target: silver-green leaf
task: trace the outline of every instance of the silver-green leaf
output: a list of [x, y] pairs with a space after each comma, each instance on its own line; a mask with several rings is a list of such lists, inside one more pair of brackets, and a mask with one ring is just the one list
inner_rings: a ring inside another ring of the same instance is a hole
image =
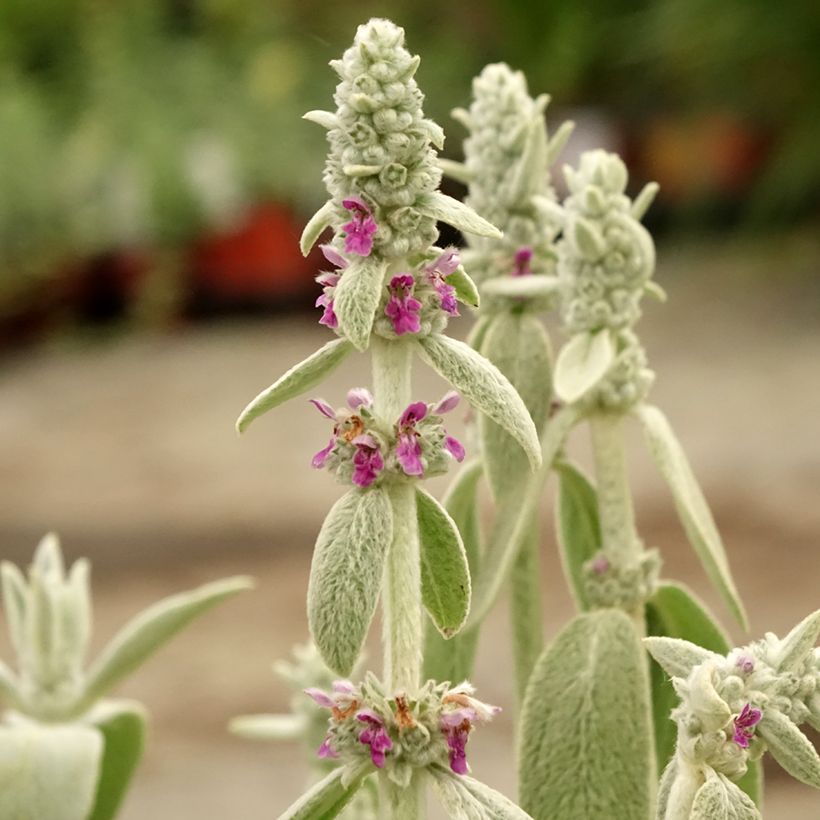
[[353, 350], [351, 343], [345, 339], [334, 339], [302, 361], [295, 365], [283, 375], [272, 385], [251, 401], [241, 413], [236, 423], [236, 428], [239, 433], [244, 432], [254, 419], [283, 403], [304, 393], [317, 385], [339, 365]]
[[793, 722], [775, 708], [764, 709], [762, 718], [755, 731], [766, 743], [770, 752], [775, 759], [793, 778], [820, 790], [820, 757], [809, 740]]
[[330, 226], [335, 210], [335, 205], [333, 201], [329, 200], [313, 215], [303, 230], [300, 240], [300, 248], [303, 255], [307, 257], [314, 245], [324, 230]]
[[364, 257], [355, 260], [345, 269], [335, 290], [334, 301], [334, 311], [338, 319], [339, 328], [354, 346], [359, 350], [365, 350], [368, 346], [377, 308], [382, 294], [387, 263], [375, 257]]
[[337, 768], [313, 786], [300, 798], [280, 815], [278, 820], [331, 820], [339, 815], [353, 798], [362, 784], [362, 780], [370, 768], [368, 764], [360, 764], [353, 771], [347, 766]]
[[646, 662], [635, 627], [627, 615], [617, 610], [602, 610], [576, 616], [545, 650], [532, 673], [520, 719], [519, 773], [521, 806], [537, 820], [605, 817], [609, 820], [632, 820], [649, 817], [654, 798], [655, 762], [651, 731], [650, 698]]
[[350, 675], [359, 655], [373, 617], [381, 586], [385, 558], [392, 538], [393, 524], [392, 508], [386, 491], [381, 488], [370, 488], [363, 490], [351, 490], [334, 504], [323, 524], [317, 539], [311, 569], [308, 591], [308, 617], [311, 634], [327, 666], [342, 676]]
[[472, 279], [466, 272], [463, 266], [459, 265], [447, 278], [447, 284], [451, 286], [455, 289], [455, 294], [458, 300], [474, 308], [478, 308], [480, 303], [480, 297], [478, 289], [475, 283]]
[[670, 676], [682, 678], [686, 678], [696, 666], [709, 661], [718, 662], [722, 656], [682, 639], [666, 637], [646, 637], [644, 641], [644, 645], [654, 659]]
[[705, 499], [682, 448], [664, 414], [656, 407], [640, 405], [634, 410], [642, 425], [651, 454], [658, 468], [671, 490], [679, 516], [689, 539], [700, 559], [710, 579], [722, 596], [740, 624], [747, 629], [746, 614], [732, 577], [723, 543]]
[[498, 239], [502, 237], [502, 233], [492, 224], [475, 212], [472, 208], [458, 200], [437, 191], [423, 197], [417, 201], [416, 206], [423, 214], [448, 224], [463, 232], [479, 236]]
[[793, 671], [801, 664], [816, 645], [820, 634], [820, 609], [809, 615], [793, 628], [781, 642], [775, 661], [775, 665], [778, 670], [784, 672]]
[[515, 299], [529, 300], [534, 299], [550, 299], [558, 293], [559, 283], [557, 277], [544, 274], [533, 274], [525, 276], [499, 276], [488, 280], [482, 284], [482, 291], [485, 295]]
[[706, 782], [700, 787], [695, 796], [689, 820], [761, 820], [760, 813], [752, 800], [741, 789], [722, 774], [710, 770], [707, 774]]
[[469, 611], [471, 589], [468, 562], [462, 539], [457, 527], [448, 513], [431, 495], [421, 488], [416, 489], [416, 505], [420, 544], [422, 589], [423, 604], [437, 628], [446, 639], [455, 635], [466, 621]]
[[608, 372], [615, 359], [615, 349], [610, 331], [605, 328], [594, 333], [581, 333], [574, 336], [561, 350], [556, 361], [554, 383], [556, 393], [560, 399], [570, 404], [581, 398], [600, 382]]
[[469, 401], [475, 408], [498, 424], [515, 439], [525, 452], [533, 469], [541, 464], [541, 449], [536, 428], [522, 399], [507, 379], [492, 363], [461, 341], [439, 334], [433, 334], [418, 341], [421, 357]]

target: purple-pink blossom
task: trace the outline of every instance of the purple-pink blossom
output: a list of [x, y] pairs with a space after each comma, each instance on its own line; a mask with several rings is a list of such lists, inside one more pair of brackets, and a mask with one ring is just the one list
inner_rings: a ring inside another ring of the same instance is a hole
[[370, 209], [366, 203], [358, 197], [351, 197], [343, 200], [342, 205], [346, 209], [352, 212], [352, 220], [341, 227], [346, 234], [345, 239], [345, 253], [353, 253], [362, 256], [370, 256], [373, 244], [373, 235], [377, 232], [378, 227]]
[[[327, 693], [317, 688], [309, 688], [304, 690], [305, 694], [309, 695], [317, 704], [331, 711], [333, 721], [338, 722], [345, 720], [353, 715], [360, 706], [358, 689], [348, 680], [337, 680], [332, 685], [332, 693]], [[317, 751], [317, 756], [321, 758], [338, 758], [338, 753], [332, 746], [332, 736], [330, 732], [325, 738]]]
[[362, 434], [353, 439], [351, 443], [357, 448], [353, 458], [353, 469], [352, 479], [353, 483], [361, 487], [367, 487], [374, 483], [379, 473], [384, 468], [384, 461], [377, 442], [370, 434]]
[[398, 438], [396, 450], [396, 456], [405, 474], [412, 476], [419, 476], [423, 474], [423, 467], [421, 459], [422, 451], [416, 424], [427, 416], [428, 406], [422, 402], [416, 402], [410, 404], [403, 412], [398, 424]]
[[459, 316], [455, 288], [446, 282], [446, 278], [460, 266], [460, 257], [458, 251], [454, 248], [448, 248], [435, 260], [425, 267], [429, 280], [439, 297], [441, 308], [452, 316]]
[[[324, 308], [319, 322], [321, 324], [334, 329], [338, 326], [338, 321], [333, 307], [335, 290], [341, 277], [338, 271], [322, 272], [315, 281], [323, 287], [323, 293], [316, 299], [315, 306]], [[320, 248], [325, 258], [340, 270], [344, 270], [348, 265], [347, 260], [334, 248], [330, 245], [321, 245]]]
[[393, 748], [393, 742], [386, 729], [382, 718], [371, 710], [362, 710], [355, 717], [367, 726], [359, 735], [359, 741], [370, 748], [371, 761], [378, 768], [383, 768], [385, 764], [385, 754]]
[[532, 248], [526, 246], [519, 249], [514, 256], [514, 267], [512, 273], [513, 276], [518, 276], [527, 275], [532, 273], [530, 265], [533, 254]]
[[407, 333], [418, 333], [420, 329], [420, 320], [419, 315], [422, 305], [420, 301], [413, 296], [415, 281], [411, 274], [399, 274], [391, 279], [388, 287], [390, 295], [384, 312], [392, 322], [394, 331], [398, 336]]
[[499, 712], [501, 708], [484, 703], [473, 697], [474, 687], [466, 681], [447, 692], [442, 699], [443, 710], [440, 719], [440, 727], [448, 744], [450, 767], [454, 773], [465, 776], [469, 771], [466, 755], [466, 745], [474, 724], [488, 721]]
[[736, 667], [746, 674], [751, 674], [755, 668], [754, 659], [746, 655], [740, 655], [736, 661]]
[[743, 707], [739, 715], [733, 720], [734, 730], [733, 741], [743, 748], [748, 748], [751, 740], [754, 736], [754, 728], [760, 721], [762, 717], [762, 711], [754, 708], [747, 702]]

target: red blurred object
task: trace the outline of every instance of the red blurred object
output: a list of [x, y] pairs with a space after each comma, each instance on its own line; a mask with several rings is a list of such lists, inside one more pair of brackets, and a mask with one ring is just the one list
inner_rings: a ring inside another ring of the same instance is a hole
[[313, 278], [317, 270], [315, 257], [303, 258], [299, 248], [299, 238], [302, 228], [301, 224], [290, 210], [283, 206], [272, 203], [257, 205], [236, 228], [228, 232], [206, 236], [193, 246], [191, 258], [194, 287], [212, 303], [231, 304], [254, 301], [265, 303], [288, 300], [313, 294], [316, 288]]

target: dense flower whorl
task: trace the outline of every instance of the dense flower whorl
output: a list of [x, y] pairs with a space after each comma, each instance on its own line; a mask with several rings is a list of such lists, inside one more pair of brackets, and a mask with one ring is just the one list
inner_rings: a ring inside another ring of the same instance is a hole
[[449, 683], [427, 682], [414, 697], [404, 693], [388, 694], [382, 684], [370, 673], [361, 684], [355, 685], [349, 681], [335, 681], [329, 693], [317, 688], [309, 688], [304, 691], [319, 705], [330, 711], [327, 733], [317, 752], [320, 757], [348, 762], [369, 758], [375, 768], [383, 771], [392, 780], [403, 787], [409, 784], [414, 769], [445, 765], [457, 774], [466, 774], [470, 771], [466, 759], [466, 743], [475, 725], [488, 721], [501, 710], [475, 699], [473, 686], [466, 682], [451, 688]]
[[432, 144], [441, 147], [444, 137], [440, 127], [424, 117], [422, 107], [423, 95], [413, 78], [420, 60], [404, 49], [404, 31], [387, 20], [375, 19], [358, 28], [353, 45], [332, 66], [341, 79], [334, 98], [338, 107], [328, 133], [330, 149], [323, 178], [335, 204], [334, 228], [344, 234], [347, 252], [366, 256], [372, 252], [391, 259], [424, 250], [434, 243], [438, 234], [435, 219], [413, 207], [418, 198], [435, 190], [441, 180]]
[[322, 399], [312, 399], [311, 403], [327, 418], [333, 420], [333, 433], [328, 445], [313, 456], [312, 465], [317, 469], [327, 467], [343, 482], [367, 487], [391, 480], [436, 476], [446, 472], [452, 460], [462, 461], [465, 455], [464, 448], [458, 440], [448, 434], [444, 427], [442, 415], [455, 408], [459, 401], [458, 395], [451, 391], [435, 404], [411, 403], [393, 425], [386, 424], [373, 414], [373, 398], [365, 388], [355, 388], [348, 393], [346, 408], [336, 410]]

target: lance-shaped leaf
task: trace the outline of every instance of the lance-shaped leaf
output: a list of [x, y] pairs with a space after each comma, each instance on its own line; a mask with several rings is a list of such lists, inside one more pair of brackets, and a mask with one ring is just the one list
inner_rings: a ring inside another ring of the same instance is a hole
[[650, 695], [646, 663], [637, 633], [630, 618], [618, 610], [602, 610], [576, 616], [545, 650], [533, 671], [520, 717], [519, 773], [521, 806], [537, 820], [605, 817], [609, 820], [632, 820], [649, 817], [654, 798], [655, 760], [651, 736]]
[[306, 225], [300, 239], [300, 249], [304, 256], [307, 256], [314, 245], [326, 228], [328, 228], [331, 224], [335, 210], [335, 205], [333, 201], [329, 200], [314, 214]]
[[455, 290], [455, 294], [458, 300], [474, 308], [478, 308], [480, 303], [480, 297], [478, 289], [475, 283], [472, 279], [466, 272], [463, 266], [459, 265], [446, 279], [447, 284], [452, 286]]
[[677, 777], [679, 763], [677, 757], [673, 757], [663, 771], [659, 784], [656, 803], [656, 817], [660, 820], [665, 820], [667, 813], [667, 809], [672, 787]]
[[642, 425], [652, 457], [671, 490], [679, 516], [689, 539], [700, 559], [710, 579], [721, 594], [742, 627], [747, 628], [747, 618], [728, 565], [728, 561], [722, 541], [706, 501], [696, 480], [682, 448], [663, 413], [656, 407], [640, 405], [634, 410]]
[[565, 121], [550, 138], [548, 143], [547, 164], [551, 165], [566, 145], [575, 127], [574, 121]]
[[534, 423], [523, 401], [508, 380], [492, 363], [461, 341], [439, 334], [434, 334], [418, 340], [420, 354], [424, 361], [448, 381], [478, 410], [498, 424], [514, 438], [526, 453], [532, 468], [537, 468], [541, 462], [541, 449]]
[[87, 820], [93, 805], [103, 743], [100, 732], [92, 728], [76, 725], [43, 726], [29, 722], [11, 727], [0, 727], [0, 817], [14, 820]]
[[529, 300], [534, 299], [550, 299], [558, 293], [559, 285], [557, 277], [544, 274], [533, 274], [524, 276], [501, 276], [490, 279], [482, 284], [482, 291], [485, 295], [515, 299]]
[[301, 738], [307, 730], [309, 724], [303, 715], [291, 714], [260, 714], [258, 715], [248, 715], [235, 718], [229, 723], [229, 731], [243, 738], [253, 740], [293, 740]]
[[470, 777], [457, 775], [435, 763], [428, 771], [432, 780], [433, 788], [448, 816], [454, 820], [531, 820], [530, 816], [503, 795], [484, 784]]
[[686, 678], [696, 666], [708, 661], [717, 662], [722, 658], [715, 653], [682, 639], [662, 637], [646, 637], [643, 642], [646, 648], [658, 664], [665, 670], [668, 675], [675, 677]]
[[335, 113], [322, 110], [312, 110], [305, 113], [302, 118], [308, 121], [315, 123], [328, 130], [339, 127], [340, 123]]
[[780, 671], [786, 672], [795, 670], [813, 650], [817, 643], [820, 632], [820, 609], [808, 616], [795, 627], [788, 634], [782, 641], [775, 660], [775, 666]]
[[501, 238], [503, 234], [498, 229], [468, 206], [462, 202], [437, 191], [421, 197], [415, 205], [423, 214], [448, 224], [465, 233], [491, 238]]
[[539, 112], [529, 125], [526, 135], [523, 150], [514, 174], [511, 186], [506, 197], [507, 204], [513, 206], [542, 189], [547, 171], [547, 142], [546, 125], [543, 117]]
[[334, 299], [334, 311], [338, 319], [340, 329], [358, 350], [365, 350], [368, 346], [375, 315], [382, 293], [387, 263], [373, 257], [363, 257], [355, 260], [345, 269], [335, 290]]
[[244, 577], [233, 577], [204, 585], [191, 591], [170, 596], [158, 602], [135, 617], [112, 639], [89, 669], [86, 686], [81, 703], [77, 707], [78, 711], [92, 703], [123, 679], [194, 619], [228, 598], [253, 586], [251, 579]]
[[[504, 312], [495, 318], [483, 341], [481, 353], [503, 373], [521, 397], [540, 435], [548, 416], [552, 397], [551, 374], [551, 349], [548, 336], [541, 322], [531, 314], [517, 314]], [[528, 479], [526, 456], [507, 432], [485, 415], [478, 420], [486, 473], [495, 499], [499, 501], [506, 496], [520, 493], [522, 482]]]
[[761, 816], [753, 801], [734, 783], [724, 776], [710, 769], [707, 774], [706, 782], [700, 787], [695, 796], [690, 816], [690, 820], [761, 820]]
[[[727, 637], [705, 605], [683, 584], [662, 581], [646, 605], [647, 634], [651, 636], [662, 636], [682, 639], [719, 655], [727, 655], [731, 647]], [[663, 770], [674, 756], [677, 737], [677, 727], [669, 713], [678, 705], [679, 699], [667, 674], [656, 661], [652, 660], [650, 670], [656, 752], [659, 771]], [[747, 773], [737, 783], [756, 803], [760, 802], [762, 773], [760, 762], [750, 762]]]
[[565, 575], [579, 611], [585, 611], [590, 608], [586, 590], [583, 566], [600, 551], [602, 542], [596, 489], [579, 469], [569, 463], [561, 462], [556, 465], [559, 484], [556, 521], [558, 541]]
[[608, 372], [615, 359], [615, 349], [610, 331], [605, 328], [595, 333], [581, 333], [574, 336], [561, 350], [556, 361], [554, 383], [556, 393], [560, 399], [568, 403], [573, 403], [582, 397], [600, 382]]
[[380, 591], [385, 559], [392, 539], [393, 523], [392, 508], [386, 491], [381, 488], [371, 488], [364, 490], [351, 490], [335, 503], [324, 522], [317, 539], [311, 569], [308, 591], [308, 617], [311, 634], [326, 664], [334, 671], [345, 677], [350, 674], [358, 658], [374, 613]]
[[469, 612], [471, 588], [469, 570], [465, 549], [458, 528], [446, 510], [429, 493], [418, 487], [416, 493], [416, 503], [420, 542], [422, 597], [424, 605], [437, 628], [445, 638], [455, 635], [463, 625]]
[[762, 718], [756, 729], [756, 733], [765, 740], [770, 752], [777, 762], [794, 778], [808, 785], [820, 789], [820, 757], [809, 740], [793, 722], [775, 708], [764, 709]]
[[630, 211], [633, 218], [639, 221], [645, 215], [655, 198], [659, 190], [659, 185], [655, 182], [649, 182], [643, 188], [633, 202]]
[[353, 350], [351, 343], [345, 339], [334, 339], [302, 361], [292, 367], [272, 385], [261, 393], [247, 405], [237, 420], [236, 428], [239, 433], [244, 432], [253, 420], [277, 406], [306, 392], [318, 384], [340, 364]]
[[344, 767], [337, 768], [313, 786], [298, 800], [279, 816], [278, 820], [332, 820], [347, 806], [361, 786], [363, 778], [372, 767], [367, 764], [359, 764], [356, 768]]
[[99, 778], [97, 784], [94, 807], [89, 820], [112, 820], [116, 815], [123, 801], [129, 784], [143, 753], [146, 723], [146, 712], [140, 704], [132, 701], [112, 701], [102, 703], [93, 710], [87, 721], [101, 732], [103, 739], [103, 751]]
[[532, 517], [536, 512], [543, 487], [551, 471], [553, 462], [563, 446], [569, 432], [581, 415], [576, 406], [566, 406], [557, 412], [547, 423], [542, 444], [542, 466], [526, 485], [520, 505], [506, 504], [502, 506], [494, 522], [478, 578], [473, 577], [473, 595], [468, 628], [472, 629], [480, 624], [491, 608], [508, 577], [513, 564], [531, 527]]
[[[468, 562], [470, 577], [476, 577], [479, 571], [482, 551], [480, 522], [478, 513], [477, 496], [479, 481], [483, 473], [483, 466], [477, 458], [466, 463], [456, 476], [441, 502], [460, 532]], [[474, 630], [445, 639], [430, 620], [425, 629], [424, 668], [424, 678], [452, 682], [462, 681], [471, 677], [479, 631]]]
[[473, 178], [473, 175], [467, 167], [463, 163], [440, 157], [437, 160], [437, 164], [444, 174], [452, 179], [465, 185], [469, 185]]

